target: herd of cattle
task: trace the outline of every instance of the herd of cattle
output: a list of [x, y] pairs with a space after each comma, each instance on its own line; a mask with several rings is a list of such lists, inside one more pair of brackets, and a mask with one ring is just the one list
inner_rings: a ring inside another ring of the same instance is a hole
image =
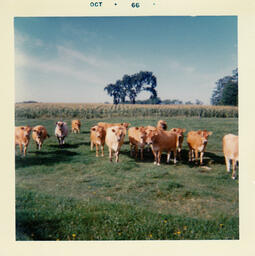
[[[127, 132], [130, 145], [130, 151], [131, 157], [134, 152], [137, 159], [140, 148], [140, 157], [143, 161], [143, 152], [145, 147], [149, 146], [154, 156], [154, 164], [160, 165], [160, 161], [162, 152], [167, 152], [167, 162], [169, 164], [171, 152], [173, 152], [174, 158], [173, 160], [175, 165], [177, 154], [180, 160], [181, 156], [181, 151], [186, 129], [178, 128], [172, 128], [171, 130], [167, 130], [167, 123], [163, 120], [159, 120], [156, 127], [152, 126], [131, 127], [128, 129], [130, 125], [129, 123], [107, 123], [101, 122], [90, 128], [90, 133], [91, 151], [95, 145], [96, 147], [96, 156], [99, 157], [99, 147], [101, 147], [101, 156], [104, 156], [104, 145], [108, 145], [110, 162], [113, 157], [113, 151], [115, 154], [115, 161], [118, 162], [120, 150]], [[15, 146], [19, 145], [21, 153], [26, 154], [31, 132], [32, 132], [32, 139], [36, 142], [37, 149], [41, 149], [44, 140], [49, 136], [45, 127], [41, 125], [39, 125], [32, 128], [28, 126], [23, 126], [15, 127]], [[203, 164], [203, 157], [209, 137], [212, 133], [206, 130], [199, 130], [197, 131], [189, 131], [187, 134], [187, 142], [189, 149], [189, 161], [194, 161], [194, 153], [195, 155], [195, 160], [198, 161], [198, 154], [200, 151], [200, 164]], [[232, 178], [236, 179], [236, 167], [238, 159], [238, 136], [232, 134], [228, 134], [223, 137], [223, 151], [225, 159], [227, 171], [230, 172], [230, 160], [232, 160]], [[66, 123], [61, 121], [56, 122], [55, 135], [60, 145], [64, 145], [64, 140], [68, 133], [68, 128]], [[72, 120], [72, 133], [80, 133], [81, 124], [80, 120]]]

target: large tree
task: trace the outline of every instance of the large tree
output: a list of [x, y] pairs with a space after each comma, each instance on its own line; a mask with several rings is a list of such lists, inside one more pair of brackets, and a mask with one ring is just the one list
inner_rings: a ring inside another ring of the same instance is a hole
[[113, 97], [113, 103], [115, 104], [119, 104], [120, 102], [125, 103], [126, 99], [126, 97], [128, 97], [131, 103], [134, 104], [136, 103], [136, 99], [138, 95], [141, 91], [149, 91], [151, 94], [150, 99], [155, 99], [157, 98], [157, 94], [156, 90], [157, 82], [156, 78], [153, 74], [152, 72], [144, 71], [139, 71], [141, 72], [131, 75], [124, 75], [122, 79], [123, 80], [119, 80], [114, 84], [110, 84], [105, 87], [104, 90], [106, 90], [109, 95]]
[[232, 105], [237, 106], [238, 104], [238, 69], [234, 69], [232, 73], [232, 76], [226, 76], [220, 79], [216, 82], [216, 87], [212, 93], [211, 102], [212, 105]]

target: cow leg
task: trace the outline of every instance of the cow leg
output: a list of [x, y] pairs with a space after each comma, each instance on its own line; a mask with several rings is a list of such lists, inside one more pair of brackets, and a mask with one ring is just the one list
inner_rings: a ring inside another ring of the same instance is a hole
[[143, 160], [143, 152], [144, 148], [142, 146], [141, 148], [141, 160]]
[[157, 153], [157, 165], [160, 166], [161, 154], [163, 152], [159, 151]]
[[21, 155], [23, 152], [23, 145], [21, 143], [19, 145]]
[[24, 156], [26, 156], [27, 148], [28, 145], [24, 145]]
[[204, 151], [200, 152], [200, 165], [204, 164], [203, 163], [203, 158], [204, 152], [202, 152]]
[[131, 142], [130, 145], [130, 155], [132, 158], [133, 153], [132, 155], [133, 146]]
[[229, 171], [230, 173], [230, 159], [229, 158], [225, 156], [226, 169], [228, 173]]
[[101, 145], [101, 155], [103, 158], [104, 154], [104, 145]]
[[176, 149], [173, 150], [174, 156], [174, 164], [176, 164], [176, 159], [177, 153]]
[[138, 147], [139, 146], [135, 145], [135, 156], [136, 160], [138, 156]]
[[157, 154], [153, 149], [152, 147], [151, 147], [153, 155], [154, 155], [154, 164], [157, 164]]
[[236, 160], [232, 159], [232, 179], [236, 179]]
[[90, 146], [92, 152], [94, 146], [94, 142], [93, 144], [92, 140]]
[[98, 157], [99, 152], [99, 148], [97, 143], [96, 145], [96, 157]]
[[115, 155], [116, 157], [116, 162], [120, 161], [119, 160], [119, 151], [116, 151]]
[[171, 151], [168, 151], [167, 154], [167, 163], [171, 162], [170, 161]]
[[181, 148], [178, 148], [178, 157], [180, 161], [181, 159]]
[[198, 150], [195, 150], [195, 162], [199, 161], [198, 160]]
[[65, 144], [65, 140], [64, 142], [65, 137], [63, 137], [62, 140], [62, 144]]
[[111, 162], [112, 160], [112, 150], [113, 149], [109, 148], [109, 158]]

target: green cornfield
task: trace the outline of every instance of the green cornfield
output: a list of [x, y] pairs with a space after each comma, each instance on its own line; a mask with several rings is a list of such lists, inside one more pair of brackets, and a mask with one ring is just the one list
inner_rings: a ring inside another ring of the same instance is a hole
[[31, 119], [44, 118], [78, 118], [82, 119], [105, 118], [109, 118], [121, 116], [124, 117], [159, 117], [186, 117], [227, 118], [238, 118], [238, 107], [226, 106], [216, 106], [194, 105], [137, 105], [123, 104], [115, 105], [111, 104], [79, 103], [74, 104], [70, 103], [31, 103], [29, 104], [17, 103], [15, 107], [15, 118], [27, 118]]

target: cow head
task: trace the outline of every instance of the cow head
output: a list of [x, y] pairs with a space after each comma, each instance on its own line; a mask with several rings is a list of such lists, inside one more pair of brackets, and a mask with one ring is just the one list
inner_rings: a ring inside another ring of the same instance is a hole
[[151, 130], [147, 129], [146, 132], [146, 140], [145, 138], [146, 144], [150, 145], [153, 144], [158, 135], [158, 131], [156, 130]]
[[30, 135], [32, 128], [28, 126], [22, 126], [21, 129], [23, 131], [24, 137], [26, 137], [28, 140], [30, 137]]
[[33, 129], [32, 131], [38, 139], [42, 139], [41, 138], [43, 134], [43, 132], [42, 131], [37, 129]]
[[208, 137], [213, 134], [211, 133], [213, 132], [210, 132], [206, 130], [201, 130], [197, 131], [197, 132], [201, 137], [202, 144], [206, 145], [208, 141]]
[[125, 132], [124, 129], [126, 128], [118, 127], [114, 127], [116, 128], [112, 128], [112, 132], [114, 133], [116, 137], [118, 142], [122, 141], [123, 137], [125, 136]]
[[63, 131], [64, 122], [60, 121], [59, 121], [57, 122], [56, 123], [56, 124], [58, 128], [62, 133]]
[[167, 125], [166, 121], [163, 120], [159, 120], [157, 124], [157, 128], [164, 130], [167, 130]]
[[91, 128], [91, 132], [92, 130], [94, 132], [96, 137], [98, 138], [102, 138], [103, 136], [104, 128], [100, 126], [95, 126]]

